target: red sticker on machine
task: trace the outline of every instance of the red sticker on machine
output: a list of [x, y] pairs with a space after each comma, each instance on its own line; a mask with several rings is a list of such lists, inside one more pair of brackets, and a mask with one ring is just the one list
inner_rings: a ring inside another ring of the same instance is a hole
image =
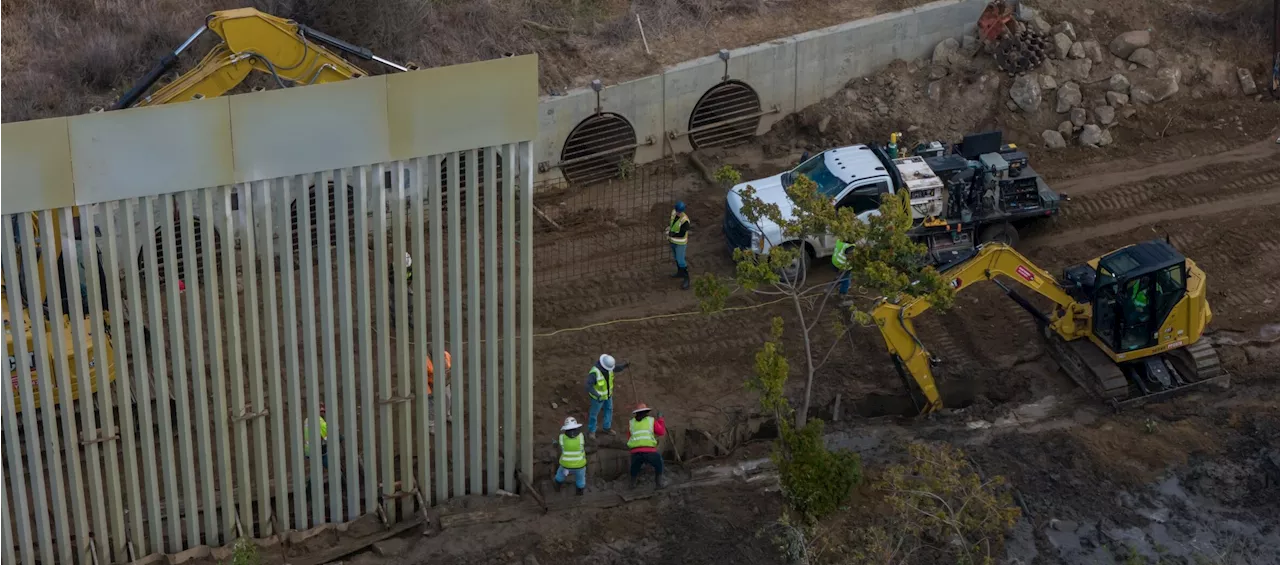
[[1027, 281], [1032, 281], [1035, 279], [1035, 275], [1028, 269], [1024, 266], [1021, 265], [1016, 268], [1016, 273]]

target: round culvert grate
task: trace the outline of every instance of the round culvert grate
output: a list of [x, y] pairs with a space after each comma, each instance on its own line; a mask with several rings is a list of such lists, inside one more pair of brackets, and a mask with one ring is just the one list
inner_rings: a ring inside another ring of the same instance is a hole
[[[329, 245], [330, 250], [336, 249], [338, 226], [336, 222], [338, 202], [333, 181], [327, 181]], [[310, 225], [310, 241], [314, 245], [319, 241], [318, 234], [318, 210], [315, 185], [311, 185], [308, 189], [309, 201], [308, 209]], [[348, 184], [346, 188], [348, 205], [346, 216], [349, 244], [354, 244], [355, 236], [355, 212], [356, 206], [354, 188]], [[299, 252], [299, 217], [296, 198], [291, 204], [290, 211], [290, 218], [292, 238], [292, 245], [295, 255]]]
[[613, 113], [600, 113], [587, 118], [576, 126], [566, 139], [561, 156], [561, 170], [568, 181], [577, 184], [587, 184], [617, 177], [623, 168], [620, 164], [624, 161], [634, 162], [636, 135], [633, 127], [624, 117]]
[[[187, 247], [184, 243], [185, 231], [181, 221], [175, 221], [172, 228], [175, 246], [174, 253], [176, 264], [177, 276], [179, 280], [186, 280], [185, 263]], [[154, 232], [153, 242], [156, 254], [155, 273], [163, 285], [166, 279], [166, 260], [163, 232], [165, 228], [159, 225]], [[203, 240], [203, 226], [199, 218], [192, 218], [196, 260], [197, 276], [203, 277], [205, 262]], [[145, 271], [147, 265], [145, 249], [138, 252], [138, 266], [140, 271]], [[219, 254], [221, 247], [220, 235], [215, 227], [214, 232], [214, 241], [215, 255]]]
[[742, 82], [730, 80], [723, 82], [706, 92], [695, 106], [689, 121], [690, 141], [694, 148], [722, 147], [735, 145], [749, 140], [754, 134], [760, 122], [761, 103], [757, 94], [750, 86]]

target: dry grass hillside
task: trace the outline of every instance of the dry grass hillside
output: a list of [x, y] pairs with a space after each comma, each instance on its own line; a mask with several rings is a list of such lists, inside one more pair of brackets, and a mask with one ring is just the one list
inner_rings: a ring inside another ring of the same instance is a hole
[[[923, 2], [916, 0], [605, 0], [5, 0], [0, 5], [3, 48], [3, 122], [85, 113], [93, 106], [107, 105], [163, 55], [180, 44], [214, 10], [250, 6], [300, 22], [350, 42], [370, 48], [385, 58], [435, 66], [495, 58], [507, 52], [540, 54], [543, 91], [553, 92], [584, 84], [592, 78], [621, 79], [643, 76], [666, 64], [714, 53], [717, 48], [741, 46]], [[183, 59], [188, 66], [194, 63], [214, 39], [204, 37]], [[652, 54], [646, 54], [635, 16], [639, 15]], [[369, 72], [381, 70], [362, 62]]]

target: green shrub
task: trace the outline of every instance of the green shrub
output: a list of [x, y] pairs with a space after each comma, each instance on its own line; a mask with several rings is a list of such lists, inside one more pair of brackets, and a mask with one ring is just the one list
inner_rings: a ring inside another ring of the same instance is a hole
[[822, 437], [824, 425], [821, 420], [815, 419], [809, 421], [802, 430], [794, 431], [789, 424], [785, 426], [781, 443], [775, 450], [773, 459], [778, 468], [784, 496], [793, 509], [811, 519], [819, 519], [837, 510], [848, 497], [852, 489], [861, 482], [862, 476], [860, 457], [856, 453], [846, 450], [832, 451], [826, 448]]

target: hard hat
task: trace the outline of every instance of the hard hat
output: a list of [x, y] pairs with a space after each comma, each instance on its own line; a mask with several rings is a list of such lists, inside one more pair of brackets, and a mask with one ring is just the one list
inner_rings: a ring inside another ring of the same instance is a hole
[[612, 356], [607, 354], [600, 355], [599, 361], [600, 365], [607, 371], [613, 371], [615, 367], [615, 360]]
[[646, 412], [652, 410], [644, 403], [638, 403], [632, 413]]
[[686, 209], [686, 204], [682, 201], [677, 201], [674, 206], [674, 209], [678, 212], [684, 212]]
[[567, 417], [565, 420], [561, 430], [564, 431], [575, 429], [582, 427], [581, 423], [578, 423], [576, 419], [572, 417]]
[[412, 260], [411, 256], [408, 252], [404, 252], [404, 264], [406, 269], [412, 267]]

